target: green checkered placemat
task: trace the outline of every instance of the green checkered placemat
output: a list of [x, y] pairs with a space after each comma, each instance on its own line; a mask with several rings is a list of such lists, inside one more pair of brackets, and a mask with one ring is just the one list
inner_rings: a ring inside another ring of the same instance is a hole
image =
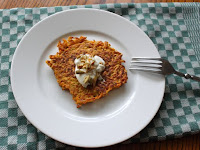
[[[158, 49], [161, 56], [169, 60], [175, 68], [185, 73], [196, 74], [194, 75], [200, 76], [200, 19], [200, 3], [151, 3], [141, 4], [108, 4], [98, 5], [76, 6], [53, 7], [45, 8], [19, 8], [0, 10], [0, 95], [0, 149], [47, 149], [64, 148], [75, 149], [75, 148], [58, 142], [46, 136], [33, 126], [24, 116], [18, 106], [13, 95], [11, 87], [9, 73], [12, 60], [12, 57], [19, 42], [28, 30], [39, 21], [57, 12], [69, 9], [74, 9], [82, 7], [101, 9], [107, 10], [120, 15], [135, 23], [137, 25], [150, 37]], [[171, 75], [166, 78], [166, 86], [164, 98], [158, 113], [148, 126], [137, 135], [124, 143], [128, 143], [138, 141], [142, 142], [156, 140], [160, 140], [196, 133], [200, 131], [200, 83], [182, 78], [174, 75]]]

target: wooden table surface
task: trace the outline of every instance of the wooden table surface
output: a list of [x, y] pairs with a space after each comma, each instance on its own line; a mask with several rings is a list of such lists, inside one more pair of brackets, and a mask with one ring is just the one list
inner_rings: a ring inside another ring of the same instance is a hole
[[[77, 5], [97, 4], [114, 3], [126, 3], [124, 2], [133, 3], [139, 3], [154, 2], [200, 2], [200, 0], [0, 0], [0, 9], [6, 9], [18, 7], [41, 7], [56, 6]], [[200, 134], [195, 134], [197, 135], [192, 135], [181, 138], [157, 142], [142, 143], [132, 144], [125, 144], [127, 145], [117, 144], [112, 146], [101, 148], [95, 149], [98, 150], [200, 150]]]

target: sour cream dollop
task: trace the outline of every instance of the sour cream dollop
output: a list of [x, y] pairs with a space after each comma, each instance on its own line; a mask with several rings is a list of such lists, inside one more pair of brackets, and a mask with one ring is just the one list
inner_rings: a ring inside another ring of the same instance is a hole
[[83, 55], [81, 55], [75, 59], [74, 64], [75, 62], [75, 75], [77, 79], [82, 86], [86, 88], [89, 85], [95, 86], [97, 80], [103, 80], [102, 76], [101, 78], [101, 73], [105, 68], [105, 61], [100, 57], [96, 55], [97, 56], [92, 57], [91, 55], [87, 54]]

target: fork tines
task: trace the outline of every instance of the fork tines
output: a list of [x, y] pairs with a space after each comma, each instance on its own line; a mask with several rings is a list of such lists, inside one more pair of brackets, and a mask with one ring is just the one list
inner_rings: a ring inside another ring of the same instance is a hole
[[144, 71], [156, 73], [160, 73], [160, 74], [162, 73], [161, 68], [162, 70], [162, 62], [161, 58], [151, 58], [139, 57], [135, 57], [131, 59], [131, 61], [129, 69], [132, 70]]

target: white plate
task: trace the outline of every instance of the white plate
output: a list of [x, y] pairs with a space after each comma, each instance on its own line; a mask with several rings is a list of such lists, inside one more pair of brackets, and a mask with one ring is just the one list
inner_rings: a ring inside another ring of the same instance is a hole
[[[40, 130], [47, 135], [61, 142], [75, 146], [86, 147], [99, 147], [106, 146], [121, 142], [133, 136], [143, 129], [151, 120], [156, 113], [161, 103], [164, 91], [165, 80], [163, 76], [156, 76], [148, 73], [130, 72], [128, 69], [131, 56], [141, 56], [160, 57], [156, 48], [150, 39], [135, 25], [129, 21], [115, 14], [101, 10], [91, 9], [76, 9], [61, 12], [51, 16], [43, 20], [34, 26], [22, 39], [15, 52], [11, 68], [11, 83], [15, 98], [20, 108], [29, 121]], [[55, 79], [53, 71], [47, 66], [45, 62], [50, 54], [54, 54], [58, 51], [56, 45], [58, 41], [69, 36], [81, 36], [79, 35], [87, 36], [89, 40], [99, 40], [108, 41], [112, 47], [123, 53], [123, 57], [126, 61], [125, 66], [128, 71], [128, 82], [123, 86], [118, 89], [112, 91], [105, 97], [93, 103], [88, 104], [77, 110], [76, 105], [68, 91], [62, 91]]]

